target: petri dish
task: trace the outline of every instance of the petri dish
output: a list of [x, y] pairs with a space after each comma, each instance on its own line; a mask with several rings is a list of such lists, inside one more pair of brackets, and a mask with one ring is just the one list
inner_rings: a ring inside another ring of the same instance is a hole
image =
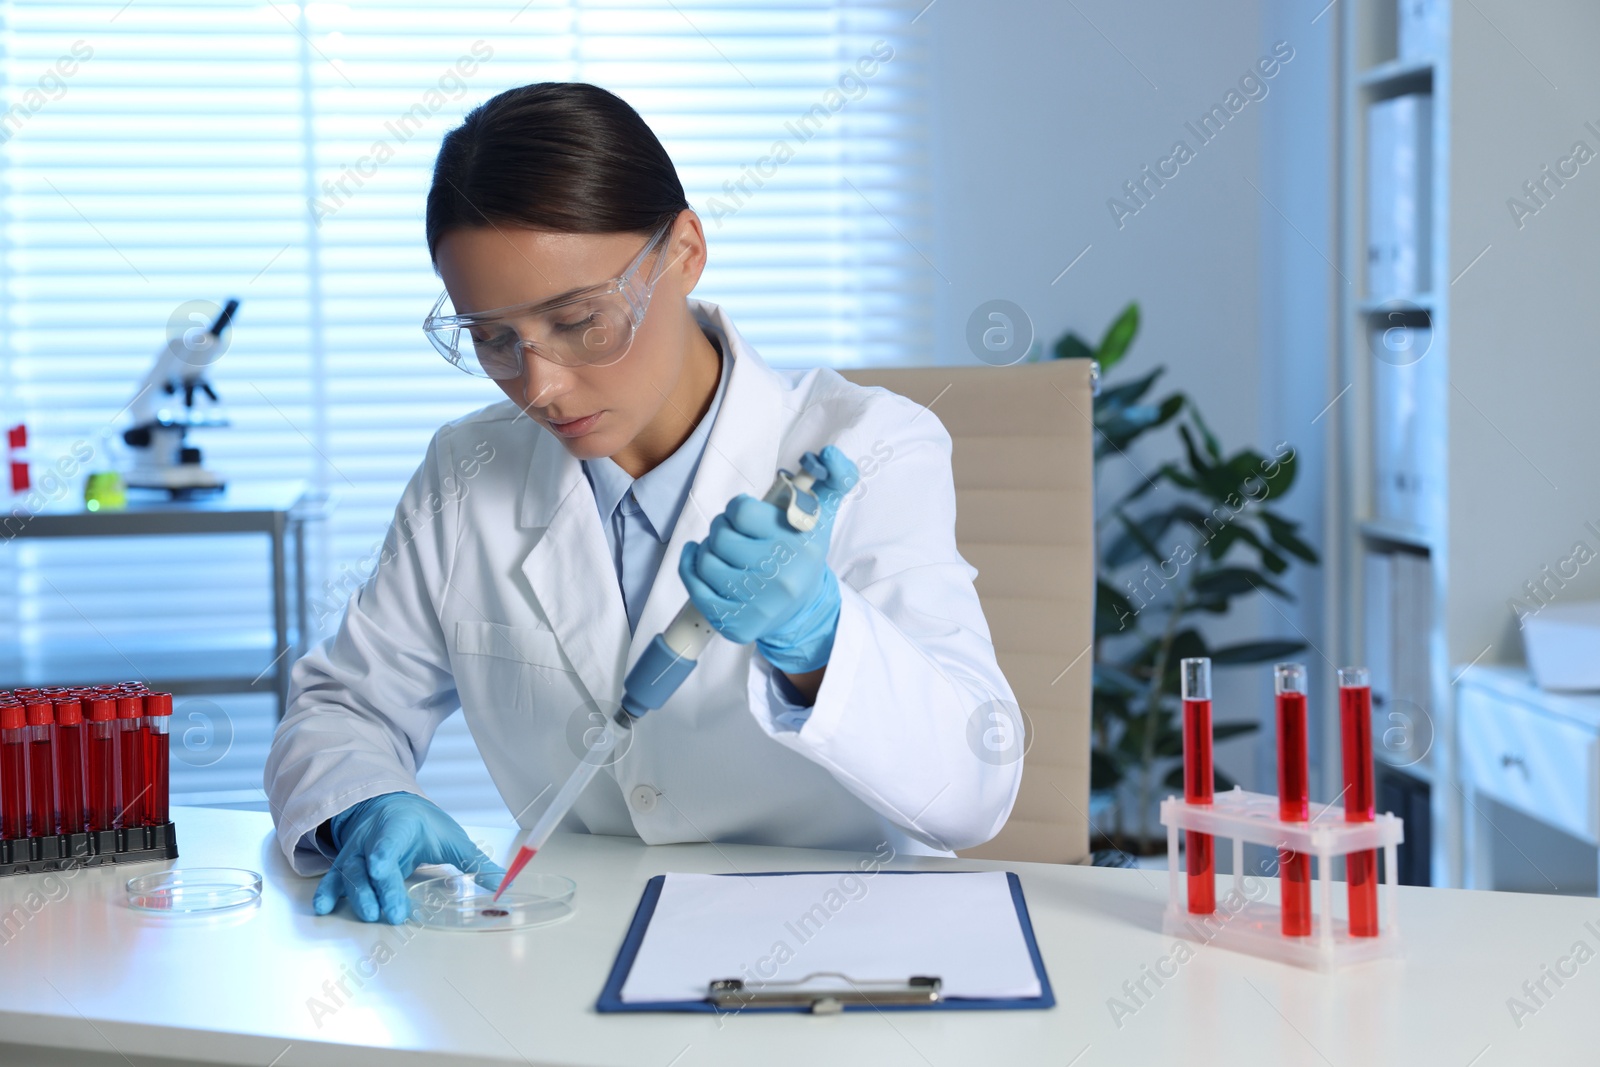
[[527, 929], [561, 921], [573, 914], [572, 901], [576, 887], [572, 880], [558, 875], [524, 872], [498, 900], [494, 900], [494, 889], [481, 886], [468, 874], [455, 874], [414, 883], [409, 889], [414, 919], [424, 926], [437, 929], [468, 931], [489, 931]]
[[161, 914], [196, 914], [228, 911], [256, 903], [261, 896], [262, 876], [255, 871], [229, 868], [190, 868], [168, 870], [129, 879], [125, 884], [129, 906], [140, 911]]

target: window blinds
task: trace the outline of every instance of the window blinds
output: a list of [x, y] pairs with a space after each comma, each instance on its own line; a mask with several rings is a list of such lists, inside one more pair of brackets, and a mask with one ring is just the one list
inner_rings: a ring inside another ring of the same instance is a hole
[[[95, 466], [114, 448], [119, 415], [186, 301], [242, 299], [230, 346], [212, 376], [233, 424], [193, 435], [210, 465], [235, 481], [297, 479], [333, 503], [311, 538], [312, 618], [331, 631], [435, 427], [500, 396], [493, 386], [448, 368], [423, 339], [418, 325], [440, 288], [422, 240], [423, 203], [438, 139], [471, 107], [506, 88], [539, 80], [586, 80], [614, 90], [638, 109], [665, 144], [708, 231], [711, 262], [696, 294], [723, 304], [756, 347], [775, 365], [918, 363], [929, 350], [934, 270], [928, 262], [924, 65], [915, 5], [895, 2], [556, 2], [552, 0], [267, 3], [220, 0], [0, 1], [0, 419], [29, 424], [36, 467], [92, 446]], [[131, 672], [151, 649], [267, 648], [271, 640], [265, 546], [245, 538], [0, 543], [1, 661], [78, 650]], [[251, 751], [229, 754], [241, 789], [257, 784], [266, 730], [239, 730]], [[227, 785], [212, 765], [206, 787]], [[58, 495], [81, 493], [81, 474]]]

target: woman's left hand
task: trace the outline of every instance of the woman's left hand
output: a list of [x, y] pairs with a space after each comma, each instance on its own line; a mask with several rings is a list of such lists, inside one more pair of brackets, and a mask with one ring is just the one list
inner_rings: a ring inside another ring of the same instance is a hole
[[860, 478], [856, 465], [832, 444], [819, 455], [827, 474], [812, 486], [821, 510], [816, 524], [810, 531], [794, 531], [776, 506], [741, 493], [712, 523], [704, 541], [685, 544], [678, 567], [690, 598], [715, 630], [736, 644], [755, 642], [761, 655], [786, 674], [802, 674], [827, 665], [840, 612], [839, 582], [825, 561], [831, 532], [840, 502]]

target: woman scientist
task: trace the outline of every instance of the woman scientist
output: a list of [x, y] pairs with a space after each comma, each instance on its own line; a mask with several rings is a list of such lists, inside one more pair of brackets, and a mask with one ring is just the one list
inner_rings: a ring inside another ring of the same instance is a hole
[[[295, 665], [289, 712], [273, 741], [264, 776], [282, 848], [301, 874], [326, 873], [313, 898], [319, 914], [347, 896], [360, 919], [403, 922], [409, 911], [404, 880], [420, 862], [498, 871], [450, 817], [422, 796], [416, 777], [437, 726], [459, 706], [508, 810], [525, 826], [577, 763], [586, 731], [616, 710], [626, 669], [690, 597], [719, 632], [677, 694], [645, 718], [560, 827], [567, 831], [634, 836], [650, 844], [707, 840], [936, 855], [989, 840], [1006, 822], [1020, 782], [1020, 760], [997, 763], [978, 738], [995, 701], [1010, 701], [967, 564], [957, 552], [950, 438], [931, 411], [883, 390], [853, 386], [831, 370], [776, 371], [762, 361], [720, 306], [689, 298], [708, 260], [704, 231], [661, 144], [637, 113], [615, 95], [587, 84], [543, 83], [504, 92], [474, 110], [442, 142], [426, 207], [426, 240], [446, 291], [424, 325], [434, 345], [459, 369], [492, 379], [509, 398], [441, 428], [404, 493], [375, 572], [351, 601], [338, 632]], [[816, 484], [825, 517], [812, 538], [798, 536], [761, 497], [780, 467], [795, 469], [806, 451], [819, 452], [827, 475]]]

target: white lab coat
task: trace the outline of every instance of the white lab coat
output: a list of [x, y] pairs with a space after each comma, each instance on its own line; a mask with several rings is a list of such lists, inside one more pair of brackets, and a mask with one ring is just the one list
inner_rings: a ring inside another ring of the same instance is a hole
[[795, 469], [802, 454], [834, 442], [861, 468], [862, 482], [841, 504], [827, 554], [841, 587], [842, 607], [830, 662], [808, 722], [796, 732], [773, 721], [782, 706], [767, 663], [753, 649], [715, 637], [678, 693], [636, 725], [626, 750], [590, 784], [561, 830], [637, 837], [650, 844], [706, 840], [871, 851], [886, 843], [902, 854], [939, 854], [987, 841], [1001, 829], [1016, 797], [1022, 769], [979, 756], [993, 701], [1015, 701], [998, 665], [968, 565], [957, 552], [950, 437], [932, 411], [881, 389], [856, 387], [831, 370], [776, 371], [764, 363], [715, 304], [690, 301], [697, 318], [721, 330], [734, 363], [724, 401], [636, 631], [631, 635], [596, 503], [578, 460], [510, 402], [497, 403], [440, 429], [404, 493], [377, 569], [350, 603], [339, 631], [294, 665], [289, 710], [274, 739], [264, 776], [282, 847], [302, 875], [324, 870], [327, 858], [295, 844], [325, 820], [363, 799], [394, 790], [422, 793], [415, 778], [438, 724], [460, 707], [498, 790], [523, 827], [530, 825], [577, 762], [585, 731], [616, 708], [626, 670], [686, 600], [676, 564], [684, 542], [704, 538], [710, 521], [739, 493], [762, 496], [779, 466]]

